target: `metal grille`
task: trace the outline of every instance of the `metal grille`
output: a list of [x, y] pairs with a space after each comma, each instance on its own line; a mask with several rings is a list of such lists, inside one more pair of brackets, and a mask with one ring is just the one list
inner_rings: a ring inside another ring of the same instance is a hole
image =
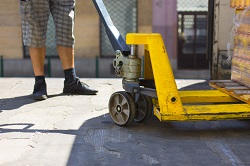
[[208, 11], [208, 0], [177, 0], [177, 10], [180, 11]]
[[48, 23], [46, 38], [46, 55], [49, 56], [56, 56], [57, 54], [56, 48], [55, 35], [55, 27], [52, 16], [50, 15]]
[[[137, 30], [137, 0], [104, 0], [104, 2], [111, 17], [114, 23], [114, 24], [120, 32], [124, 38], [126, 34], [130, 32], [136, 32]], [[106, 34], [105, 29], [103, 25], [101, 25], [101, 56], [110, 56], [114, 55], [114, 51]]]

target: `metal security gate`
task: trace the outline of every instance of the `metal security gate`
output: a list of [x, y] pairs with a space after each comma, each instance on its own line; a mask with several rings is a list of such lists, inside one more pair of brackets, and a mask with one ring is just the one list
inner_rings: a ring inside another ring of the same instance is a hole
[[[125, 37], [127, 33], [132, 32], [136, 32], [137, 30], [137, 0], [104, 0], [104, 2], [111, 17], [115, 25], [120, 32], [123, 37]], [[114, 56], [114, 51], [106, 34], [104, 26], [101, 23], [101, 37], [100, 41], [101, 47], [101, 56], [103, 57], [107, 57]]]
[[207, 40], [208, 42], [208, 0], [192, 0], [188, 1], [184, 0], [178, 0], [178, 69], [208, 69], [209, 67], [208, 48], [207, 50], [208, 45]]
[[179, 23], [178, 46], [178, 65], [179, 69], [208, 69], [209, 65], [209, 62], [207, 54], [207, 12], [178, 12]]
[[46, 38], [46, 56], [49, 56], [54, 57], [58, 55], [56, 48], [55, 33], [56, 35], [55, 28], [55, 27], [52, 16], [50, 15], [48, 23]]

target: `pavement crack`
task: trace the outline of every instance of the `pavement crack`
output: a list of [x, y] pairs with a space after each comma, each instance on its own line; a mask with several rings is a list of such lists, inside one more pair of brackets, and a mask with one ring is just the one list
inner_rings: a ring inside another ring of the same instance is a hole
[[160, 165], [160, 163], [157, 159], [152, 157], [152, 156], [146, 154], [142, 154], [142, 158], [143, 160], [146, 164], [155, 165]]
[[27, 140], [31, 138], [29, 138], [9, 138], [9, 140]]
[[104, 152], [108, 153], [109, 154], [114, 155], [118, 158], [121, 158], [121, 153], [119, 151], [111, 149], [105, 146], [103, 146], [104, 150]]
[[210, 142], [206, 142], [207, 146], [215, 153], [220, 156], [223, 160], [223, 161], [227, 161], [228, 162], [227, 164], [231, 163], [229, 164], [233, 166], [237, 166], [239, 165], [244, 166], [243, 162], [241, 162], [241, 161], [234, 153], [229, 146], [219, 142], [212, 142], [208, 141]]

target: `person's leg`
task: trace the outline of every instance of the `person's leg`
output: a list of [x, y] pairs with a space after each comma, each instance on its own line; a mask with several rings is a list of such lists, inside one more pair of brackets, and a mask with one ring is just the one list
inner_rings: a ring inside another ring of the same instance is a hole
[[63, 92], [69, 94], [70, 94], [92, 95], [97, 93], [97, 91], [89, 88], [86, 84], [80, 82], [80, 79], [76, 77], [74, 61], [74, 37], [73, 33], [74, 25], [74, 16], [75, 0], [67, 0], [63, 1], [59, 0], [52, 0], [51, 7], [51, 12], [55, 23], [56, 31], [56, 38], [58, 54], [59, 54], [61, 60], [65, 75], [64, 87]]
[[45, 48], [46, 34], [48, 18], [49, 18], [49, 5], [48, 1], [38, 0], [27, 0], [25, 1], [20, 1], [21, 15], [22, 21], [23, 41], [25, 46], [28, 46], [33, 67], [35, 78], [35, 82], [33, 94], [34, 99], [38, 100], [42, 100], [47, 98], [46, 82], [45, 83], [44, 70]]
[[65, 75], [65, 79], [67, 82], [74, 81], [76, 78], [74, 60], [74, 37], [73, 33], [74, 27], [74, 14], [75, 0], [67, 0], [63, 1], [59, 0], [51, 0], [50, 8], [52, 14], [56, 29], [56, 37], [57, 49], [64, 71]]
[[64, 70], [70, 69], [75, 67], [74, 64], [74, 51], [73, 47], [67, 47], [61, 46], [57, 46], [57, 50], [60, 57], [61, 63], [62, 61], [62, 66]]
[[30, 47], [29, 50], [30, 55], [33, 67], [33, 69], [35, 77], [35, 83], [33, 93], [33, 98], [36, 100], [43, 100], [47, 99], [47, 88], [45, 80], [44, 67], [44, 63], [46, 52], [46, 48], [34, 48]]
[[72, 68], [74, 68], [74, 37], [73, 33], [74, 25], [74, 16], [75, 0], [63, 0], [65, 1], [59, 0], [51, 0], [50, 3], [50, 10], [55, 24], [56, 32], [56, 39], [57, 49], [60, 59], [61, 60], [63, 69], [66, 70]]
[[73, 47], [71, 47], [57, 46], [58, 53], [60, 57], [64, 71], [65, 77], [63, 93], [68, 94], [90, 95], [93, 95], [97, 93], [97, 91], [93, 89], [89, 88], [90, 87], [85, 84], [80, 82], [79, 78], [77, 78], [75, 70], [74, 61], [74, 51]]
[[34, 74], [36, 76], [44, 76], [44, 63], [46, 51], [46, 48], [34, 48], [30, 47], [29, 49], [30, 57], [32, 62]]
[[65, 78], [65, 82], [71, 82], [76, 80], [77, 79], [76, 76], [75, 68], [74, 63], [74, 51], [73, 47], [69, 47], [57, 46], [58, 53], [60, 57], [62, 64], [62, 66], [64, 70]]

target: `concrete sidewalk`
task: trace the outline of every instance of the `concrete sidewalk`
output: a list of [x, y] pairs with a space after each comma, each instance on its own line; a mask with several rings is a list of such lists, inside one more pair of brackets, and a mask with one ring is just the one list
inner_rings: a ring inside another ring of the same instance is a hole
[[[134, 124], [126, 128], [121, 128], [114, 125], [108, 114], [108, 101], [111, 94], [116, 91], [122, 90], [120, 79], [81, 79], [83, 81], [99, 90], [98, 96], [64, 96], [61, 94], [63, 86], [63, 79], [47, 79], [48, 92], [50, 97], [47, 101], [35, 102], [28, 96], [32, 93], [33, 85], [33, 79], [29, 78], [2, 78], [0, 81], [0, 165], [21, 166], [34, 165], [62, 166], [66, 165], [79, 166], [102, 165], [109, 166], [116, 165], [133, 166], [147, 165], [192, 166], [208, 165], [219, 166], [234, 166], [238, 165], [245, 166], [250, 166], [250, 121], [227, 121], [205, 122], [182, 122], [160, 123], [155, 117], [143, 124]], [[177, 80], [178, 88], [192, 89], [205, 88], [208, 86], [201, 80]]]

